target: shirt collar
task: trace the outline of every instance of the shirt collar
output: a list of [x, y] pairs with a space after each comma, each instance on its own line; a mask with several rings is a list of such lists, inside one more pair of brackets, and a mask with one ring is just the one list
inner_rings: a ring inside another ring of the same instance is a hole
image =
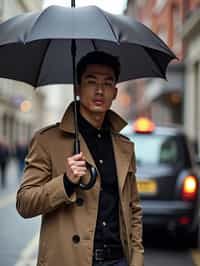
[[96, 128], [83, 117], [80, 112], [80, 110], [78, 107], [78, 123], [80, 132], [85, 133], [90, 136], [95, 135], [99, 134], [97, 133], [103, 133], [101, 134], [108, 133], [110, 131], [109, 122], [107, 118], [107, 116], [105, 116], [105, 118], [103, 122], [102, 127], [99, 129]]

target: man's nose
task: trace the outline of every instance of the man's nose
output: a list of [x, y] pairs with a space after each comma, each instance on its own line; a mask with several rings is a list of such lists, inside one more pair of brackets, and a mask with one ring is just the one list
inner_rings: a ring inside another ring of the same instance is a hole
[[98, 85], [97, 83], [96, 92], [102, 94], [104, 90], [104, 88], [103, 84], [99, 83]]

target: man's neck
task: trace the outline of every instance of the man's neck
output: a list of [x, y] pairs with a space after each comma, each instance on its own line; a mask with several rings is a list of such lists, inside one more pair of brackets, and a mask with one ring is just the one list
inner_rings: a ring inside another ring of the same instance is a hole
[[105, 113], [90, 113], [90, 114], [85, 112], [81, 107], [80, 109], [80, 113], [83, 117], [85, 119], [94, 127], [98, 129], [100, 129], [101, 128], [105, 117]]

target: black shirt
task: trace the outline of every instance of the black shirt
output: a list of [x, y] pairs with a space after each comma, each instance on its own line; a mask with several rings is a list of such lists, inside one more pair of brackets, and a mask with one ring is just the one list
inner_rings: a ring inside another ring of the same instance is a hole
[[[99, 200], [98, 212], [97, 219], [94, 242], [94, 248], [101, 248], [107, 245], [121, 246], [120, 236], [119, 229], [119, 202], [118, 185], [116, 169], [115, 160], [111, 136], [107, 119], [105, 119], [101, 129], [99, 130], [93, 126], [78, 113], [78, 120], [79, 130], [83, 137], [93, 157], [101, 177], [101, 188]], [[71, 193], [73, 189], [69, 185], [69, 183], [65, 181], [65, 188], [68, 194], [72, 194]]]

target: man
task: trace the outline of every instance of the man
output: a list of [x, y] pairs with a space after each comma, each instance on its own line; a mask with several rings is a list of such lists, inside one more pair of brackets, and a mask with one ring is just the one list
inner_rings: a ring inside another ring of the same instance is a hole
[[[76, 89], [80, 100], [78, 107], [78, 122], [80, 133], [81, 154], [73, 155], [74, 135], [73, 112], [73, 102], [69, 107], [60, 123], [42, 130], [35, 135], [31, 144], [29, 153], [26, 160], [26, 166], [22, 183], [17, 195], [17, 209], [22, 216], [27, 218], [42, 214], [42, 223], [40, 239], [38, 265], [59, 266], [95, 266], [99, 265], [132, 266], [143, 266], [143, 258], [141, 210], [138, 196], [135, 175], [135, 159], [133, 145], [129, 140], [118, 133], [126, 124], [117, 114], [110, 110], [111, 105], [117, 94], [116, 84], [119, 76], [120, 66], [117, 58], [103, 52], [91, 52], [81, 59], [77, 67], [77, 75], [78, 85]], [[97, 179], [95, 185], [89, 190], [81, 190], [78, 185], [81, 177], [85, 178], [87, 171], [86, 162], [97, 168]]]
[[27, 141], [24, 139], [22, 139], [16, 143], [15, 148], [15, 156], [18, 163], [18, 178], [21, 178], [22, 173], [24, 169], [25, 158], [27, 154], [28, 150]]
[[1, 187], [4, 188], [6, 187], [6, 174], [7, 166], [9, 162], [10, 152], [9, 147], [5, 140], [2, 138], [0, 138], [0, 167], [1, 183]]

